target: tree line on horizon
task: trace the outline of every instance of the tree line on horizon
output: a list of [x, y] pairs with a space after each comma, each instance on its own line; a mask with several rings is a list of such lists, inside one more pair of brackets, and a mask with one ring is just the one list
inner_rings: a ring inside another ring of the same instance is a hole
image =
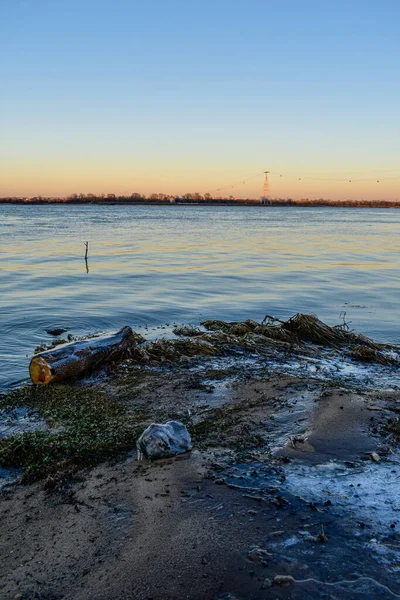
[[154, 193], [147, 195], [140, 193], [133, 193], [128, 195], [81, 193], [74, 193], [64, 197], [35, 196], [31, 197], [0, 197], [0, 204], [51, 204], [55, 203], [72, 204], [199, 204], [240, 204], [255, 205], [266, 204], [270, 206], [337, 206], [360, 207], [400, 208], [400, 201], [378, 200], [356, 200], [352, 199], [340, 200], [333, 200], [321, 198], [315, 199], [306, 198], [298, 200], [287, 198], [235, 198], [231, 195], [224, 197], [215, 197], [208, 193], [203, 194], [197, 193], [187, 193], [180, 196], [161, 193]]

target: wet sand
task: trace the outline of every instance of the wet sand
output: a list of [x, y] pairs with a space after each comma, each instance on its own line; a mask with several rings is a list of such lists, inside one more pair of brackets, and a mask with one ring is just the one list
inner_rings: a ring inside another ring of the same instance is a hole
[[[156, 421], [187, 416], [189, 412], [194, 423], [205, 423], [191, 453], [172, 459], [139, 463], [133, 453], [126, 459], [81, 472], [54, 491], [46, 491], [42, 483], [4, 488], [0, 500], [2, 535], [0, 539], [0, 598], [83, 600], [163, 600], [231, 598], [244, 599], [283, 598], [304, 599], [325, 598], [394, 598], [400, 596], [399, 482], [400, 465], [395, 442], [384, 427], [400, 400], [400, 392], [365, 391], [336, 387], [316, 379], [287, 376], [245, 377], [238, 381], [223, 379], [212, 389], [203, 389], [190, 373], [160, 373], [144, 386], [135, 402], [148, 408]], [[275, 578], [281, 574], [296, 579], [282, 586]], [[368, 488], [375, 485], [386, 495], [368, 494]], [[116, 385], [112, 380], [100, 384], [110, 390]]]

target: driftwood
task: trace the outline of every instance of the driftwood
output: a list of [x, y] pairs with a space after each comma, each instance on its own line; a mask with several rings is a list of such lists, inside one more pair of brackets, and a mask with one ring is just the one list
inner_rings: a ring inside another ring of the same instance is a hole
[[35, 384], [47, 384], [79, 377], [114, 361], [119, 360], [130, 354], [133, 347], [145, 340], [140, 335], [133, 332], [130, 327], [125, 326], [116, 333], [99, 337], [60, 345], [52, 349], [35, 355], [30, 362], [29, 370], [31, 379]]

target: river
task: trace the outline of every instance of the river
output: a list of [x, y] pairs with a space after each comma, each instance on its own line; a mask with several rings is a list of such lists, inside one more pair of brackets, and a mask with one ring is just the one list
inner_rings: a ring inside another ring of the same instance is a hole
[[[75, 336], [116, 329], [126, 324], [151, 335], [169, 332], [174, 323], [196, 323], [210, 317], [230, 320], [252, 318], [260, 321], [266, 313], [283, 319], [297, 312], [313, 312], [331, 325], [346, 321], [358, 331], [382, 341], [400, 343], [399, 275], [400, 271], [400, 210], [385, 209], [270, 207], [143, 206], [1, 205], [0, 210], [0, 390], [19, 383], [27, 378], [29, 361], [35, 346], [52, 338], [45, 330], [62, 327]], [[86, 240], [89, 244], [87, 266], [84, 257]]]

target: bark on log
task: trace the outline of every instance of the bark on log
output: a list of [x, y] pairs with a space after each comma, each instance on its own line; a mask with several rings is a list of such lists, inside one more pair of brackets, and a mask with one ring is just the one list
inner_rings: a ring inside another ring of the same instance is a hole
[[35, 355], [31, 360], [29, 370], [32, 382], [36, 384], [47, 384], [81, 376], [97, 369], [108, 363], [121, 359], [130, 354], [131, 349], [139, 343], [145, 341], [140, 335], [133, 332], [130, 327], [125, 326], [115, 334], [102, 336], [97, 338], [63, 344], [52, 349]]

